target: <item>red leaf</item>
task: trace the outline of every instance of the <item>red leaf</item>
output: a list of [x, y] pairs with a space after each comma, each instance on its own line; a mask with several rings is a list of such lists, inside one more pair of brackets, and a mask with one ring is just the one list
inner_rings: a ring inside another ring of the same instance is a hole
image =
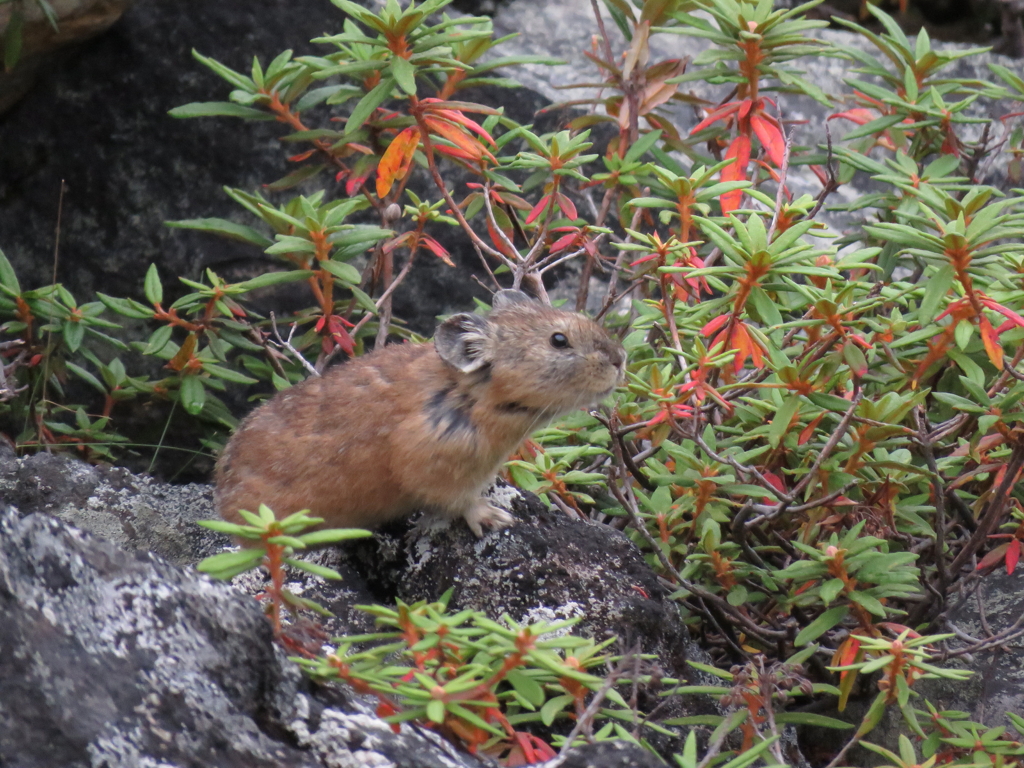
[[713, 123], [726, 117], [739, 110], [744, 102], [730, 102], [707, 116], [704, 120], [698, 123], [691, 131], [691, 135], [695, 134], [707, 127]]
[[1013, 539], [1009, 544], [1006, 556], [1006, 566], [1007, 574], [1013, 573], [1020, 558], [1022, 546], [1020, 539]]
[[575, 206], [569, 198], [560, 192], [555, 192], [555, 198], [558, 205], [563, 214], [568, 218], [574, 220], [577, 218], [577, 211]]
[[982, 298], [981, 303], [990, 309], [1002, 314], [1014, 325], [1024, 328], [1024, 317], [1010, 309], [990, 299]]
[[781, 168], [784, 161], [785, 151], [785, 140], [779, 128], [760, 115], [755, 114], [750, 117], [751, 126], [769, 157], [776, 167]]
[[993, 327], [986, 317], [982, 316], [979, 319], [979, 325], [980, 333], [984, 347], [990, 360], [997, 369], [1001, 370], [1003, 365], [1003, 349]]
[[448, 266], [455, 266], [450, 257], [449, 253], [441, 244], [431, 237], [425, 235], [420, 238], [420, 243], [426, 247], [438, 257], [442, 259]]
[[549, 253], [556, 253], [569, 247], [577, 237], [577, 232], [573, 231], [563, 236], [549, 246]]
[[543, 212], [550, 202], [552, 196], [548, 195], [544, 195], [533, 208], [526, 219], [525, 224], [529, 225]]
[[856, 108], [841, 113], [837, 113], [829, 116], [828, 120], [839, 118], [843, 118], [854, 122], [859, 125], [863, 125], [874, 120], [876, 116], [870, 109], [864, 108]]
[[723, 314], [707, 323], [701, 330], [701, 335], [707, 337], [708, 337], [716, 333], [728, 320], [730, 316], [729, 314]]
[[[741, 134], [734, 139], [727, 152], [726, 159], [731, 159], [735, 161], [721, 170], [721, 182], [745, 180], [751, 149], [749, 136]], [[720, 197], [720, 202], [723, 214], [727, 214], [739, 207], [743, 194], [743, 190], [739, 189], [724, 193]]]
[[378, 197], [383, 199], [390, 191], [395, 181], [404, 178], [410, 169], [414, 154], [419, 144], [420, 134], [418, 127], [412, 126], [400, 132], [390, 144], [380, 160], [377, 171], [376, 189]]
[[[1006, 555], [1008, 572], [1012, 573], [1009, 562], [1009, 551], [1010, 545], [1014, 542], [1008, 542], [998, 546], [989, 552], [978, 564], [976, 570], [983, 570], [999, 563]], [[1019, 540], [1014, 540], [1018, 545], [1018, 556], [1019, 554]], [[1015, 560], [1014, 565], [1017, 565]]]

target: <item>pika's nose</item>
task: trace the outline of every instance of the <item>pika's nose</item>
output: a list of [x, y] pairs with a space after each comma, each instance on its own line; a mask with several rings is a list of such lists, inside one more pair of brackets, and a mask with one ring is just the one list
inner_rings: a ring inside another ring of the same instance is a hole
[[601, 340], [600, 347], [610, 362], [615, 368], [620, 369], [623, 367], [625, 360], [625, 350], [621, 345], [614, 341], [610, 340]]

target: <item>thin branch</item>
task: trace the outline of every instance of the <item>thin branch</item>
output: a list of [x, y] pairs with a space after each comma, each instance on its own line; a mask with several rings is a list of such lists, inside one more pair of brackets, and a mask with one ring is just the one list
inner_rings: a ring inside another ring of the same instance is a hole
[[1018, 474], [1024, 464], [1024, 439], [1013, 447], [1010, 458], [1006, 466], [1004, 478], [988, 502], [988, 508], [981, 517], [978, 528], [954, 559], [949, 568], [950, 574], [956, 574], [978, 550], [996, 529], [1008, 502]]
[[297, 327], [296, 323], [292, 323], [289, 335], [287, 340], [283, 339], [280, 334], [278, 329], [274, 312], [271, 312], [270, 315], [273, 333], [279, 345], [291, 353], [294, 357], [305, 369], [311, 376], [320, 377], [321, 373], [302, 355], [292, 346], [291, 341]]
[[822, 450], [818, 455], [808, 472], [791, 492], [793, 499], [798, 498], [800, 494], [812, 480], [822, 464], [836, 447], [845, 435], [854, 417], [855, 412], [863, 396], [863, 390], [859, 390], [851, 399], [851, 403], [834, 432], [832, 434]]

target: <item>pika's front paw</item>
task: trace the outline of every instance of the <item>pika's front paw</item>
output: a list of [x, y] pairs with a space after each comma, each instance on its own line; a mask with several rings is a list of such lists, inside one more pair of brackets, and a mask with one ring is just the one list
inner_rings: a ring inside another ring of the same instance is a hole
[[486, 526], [495, 530], [499, 530], [511, 526], [516, 522], [514, 517], [508, 512], [481, 498], [471, 507], [462, 514], [468, 526], [478, 538], [484, 536], [482, 526]]

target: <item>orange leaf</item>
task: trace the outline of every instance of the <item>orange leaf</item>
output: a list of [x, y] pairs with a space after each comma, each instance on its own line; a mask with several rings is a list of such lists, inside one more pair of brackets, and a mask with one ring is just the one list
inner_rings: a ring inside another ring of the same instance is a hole
[[471, 154], [477, 161], [485, 155], [495, 161], [494, 156], [470, 136], [451, 123], [431, 117], [426, 117], [422, 120], [432, 132], [448, 140], [465, 152]]
[[825, 414], [822, 413], [810, 422], [801, 432], [798, 438], [798, 445], [804, 445], [812, 436], [815, 429], [822, 420]]
[[[721, 170], [721, 182], [745, 180], [747, 166], [749, 161], [751, 145], [749, 136], [741, 134], [735, 138], [728, 148], [726, 158], [735, 161]], [[739, 207], [743, 194], [743, 189], [727, 192], [721, 195], [720, 202], [723, 214], [727, 214]]]
[[1003, 349], [993, 327], [986, 317], [982, 316], [979, 319], [979, 325], [980, 333], [984, 347], [989, 358], [997, 370], [1001, 370], [1003, 365]]
[[755, 114], [750, 117], [751, 126], [775, 167], [781, 168], [784, 161], [786, 143], [780, 129], [767, 119], [760, 115]]
[[412, 126], [400, 132], [391, 143], [380, 160], [377, 171], [376, 191], [379, 198], [384, 198], [390, 191], [395, 181], [404, 178], [410, 169], [414, 154], [419, 144], [420, 134], [418, 127]]
[[[734, 324], [732, 335], [732, 347], [737, 353], [733, 361], [734, 372], [738, 372], [742, 370], [744, 362], [753, 352], [755, 346], [750, 338], [745, 325], [741, 321]], [[758, 353], [761, 351], [758, 347]]]
[[185, 340], [177, 352], [165, 366], [179, 372], [183, 370], [192, 358], [197, 344], [197, 340], [194, 333], [189, 333]]

